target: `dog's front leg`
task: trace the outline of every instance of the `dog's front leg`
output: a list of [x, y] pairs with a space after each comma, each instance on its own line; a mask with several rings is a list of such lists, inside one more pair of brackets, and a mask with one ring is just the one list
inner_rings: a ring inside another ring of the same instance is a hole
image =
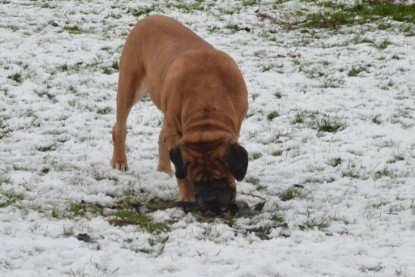
[[[183, 178], [176, 178], [178, 185], [179, 189], [178, 198], [179, 201], [195, 201], [195, 192], [192, 184], [186, 176], [186, 169], [184, 165], [181, 154], [177, 157], [179, 161], [174, 158], [171, 151], [174, 148], [178, 149], [177, 147], [181, 136], [181, 132], [173, 119], [174, 119], [174, 116], [169, 116], [165, 115], [165, 119], [163, 129], [160, 135], [159, 145], [161, 144], [159, 151], [160, 151], [160, 158], [159, 169], [163, 165], [164, 167], [167, 163], [172, 171], [170, 160], [174, 163], [177, 171], [179, 167], [183, 170], [180, 174], [183, 174]], [[178, 174], [176, 171], [176, 177]], [[182, 165], [179, 166], [178, 163]]]
[[178, 200], [181, 201], [195, 201], [195, 192], [193, 187], [191, 183], [186, 178], [184, 179], [177, 179], [177, 181], [179, 188], [179, 195]]
[[172, 176], [174, 172], [171, 166], [171, 164], [169, 156], [169, 151], [165, 137], [164, 130], [164, 126], [160, 132], [158, 144], [159, 146], [159, 163], [157, 169], [157, 171], [164, 172], [171, 176]]

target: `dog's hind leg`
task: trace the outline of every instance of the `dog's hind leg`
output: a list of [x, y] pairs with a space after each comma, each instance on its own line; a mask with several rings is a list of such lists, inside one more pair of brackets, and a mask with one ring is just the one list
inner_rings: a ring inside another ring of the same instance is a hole
[[144, 69], [140, 70], [132, 59], [133, 55], [128, 55], [131, 53], [126, 53], [129, 49], [126, 47], [121, 59], [119, 77], [117, 99], [117, 109], [116, 122], [113, 127], [112, 134], [114, 147], [113, 156], [111, 162], [112, 167], [125, 172], [128, 168], [126, 153], [126, 149], [125, 145], [127, 132], [127, 118], [134, 104], [142, 98], [146, 94], [147, 88], [144, 71]]

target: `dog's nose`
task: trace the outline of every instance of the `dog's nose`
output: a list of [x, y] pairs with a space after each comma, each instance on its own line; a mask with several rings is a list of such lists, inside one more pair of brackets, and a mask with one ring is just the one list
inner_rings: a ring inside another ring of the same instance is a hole
[[209, 210], [218, 208], [219, 205], [220, 207], [219, 199], [216, 193], [212, 191], [208, 191], [203, 193], [198, 197], [197, 201], [198, 200], [199, 207], [201, 207], [206, 210]]
[[214, 193], [208, 193], [203, 197], [203, 201], [208, 204], [217, 202], [218, 198], [216, 194]]
[[203, 212], [208, 210], [213, 211], [219, 211], [224, 208], [226, 208], [229, 203], [234, 199], [235, 195], [235, 191], [230, 188], [224, 180], [214, 180], [207, 183], [202, 182], [195, 184], [196, 195], [196, 199], [199, 207]]
[[219, 210], [225, 203], [221, 203], [220, 199], [218, 195], [218, 192], [214, 191], [206, 191], [198, 194], [196, 198], [197, 199], [197, 203], [200, 209], [204, 211], [210, 210], [211, 211]]

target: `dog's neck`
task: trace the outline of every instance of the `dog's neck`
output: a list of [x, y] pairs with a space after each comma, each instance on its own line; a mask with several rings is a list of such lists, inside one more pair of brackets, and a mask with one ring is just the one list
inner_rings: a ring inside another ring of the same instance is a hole
[[181, 140], [184, 144], [189, 145], [202, 145], [200, 144], [209, 145], [215, 145], [232, 140], [232, 134], [226, 130], [222, 130], [215, 128], [206, 127], [202, 129], [194, 129], [189, 132], [185, 132]]
[[195, 158], [199, 160], [204, 160], [208, 158], [210, 159], [216, 157], [222, 157], [226, 148], [225, 145], [229, 144], [231, 140], [229, 135], [223, 136], [214, 140], [196, 140], [192, 142], [192, 139], [198, 139], [190, 136], [183, 137], [182, 142], [182, 150], [186, 151], [190, 156]]
[[192, 115], [190, 117], [184, 116], [182, 118], [182, 129], [183, 135], [187, 135], [198, 138], [194, 141], [200, 141], [202, 136], [206, 141], [212, 141], [211, 137], [215, 138], [219, 137], [220, 133], [224, 133], [223, 135], [233, 136], [236, 132], [236, 126], [232, 116], [207, 105], [202, 109], [193, 110], [188, 113]]

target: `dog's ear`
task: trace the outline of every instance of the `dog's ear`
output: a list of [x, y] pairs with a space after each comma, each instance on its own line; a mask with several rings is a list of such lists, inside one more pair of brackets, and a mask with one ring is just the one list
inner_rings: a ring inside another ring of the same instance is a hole
[[247, 171], [248, 165], [248, 154], [246, 150], [241, 146], [237, 143], [234, 143], [230, 145], [229, 144], [228, 148], [225, 153], [224, 160], [228, 166], [231, 173], [235, 178], [236, 180], [241, 181], [245, 176]]
[[175, 176], [179, 179], [183, 179], [186, 177], [187, 173], [187, 168], [182, 156], [182, 154], [180, 148], [177, 146], [173, 148], [170, 151], [169, 156], [170, 154], [170, 159], [173, 163], [175, 167]]

